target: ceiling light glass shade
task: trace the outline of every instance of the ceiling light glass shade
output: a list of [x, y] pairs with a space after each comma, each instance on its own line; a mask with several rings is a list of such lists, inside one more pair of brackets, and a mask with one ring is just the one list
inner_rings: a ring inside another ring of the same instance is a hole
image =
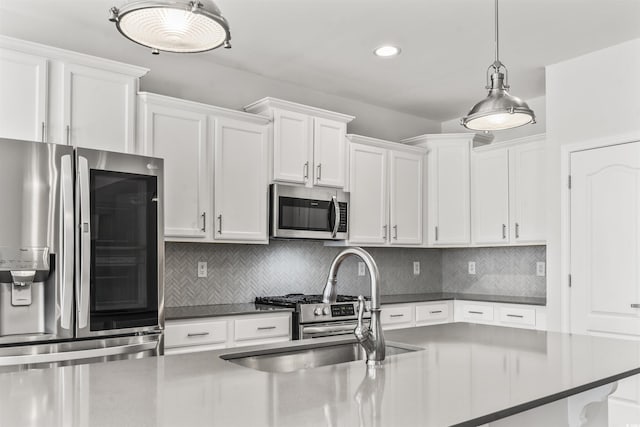
[[384, 45], [378, 47], [374, 50], [374, 54], [377, 56], [382, 57], [388, 57], [395, 56], [399, 55], [401, 50], [398, 47], [390, 45]]
[[513, 128], [525, 125], [531, 123], [535, 123], [535, 114], [524, 101], [508, 93], [508, 87], [505, 83], [505, 74], [498, 72], [494, 72], [491, 76], [491, 83], [487, 98], [477, 103], [461, 121], [462, 125], [469, 129], [479, 131], [493, 131]]
[[110, 20], [115, 23], [118, 30], [122, 35], [136, 43], [146, 46], [156, 51], [162, 51], [184, 53], [191, 53], [207, 51], [223, 46], [230, 47], [230, 32], [228, 23], [212, 0], [200, 0], [198, 1], [135, 1], [124, 6], [120, 9], [112, 8], [110, 12]]

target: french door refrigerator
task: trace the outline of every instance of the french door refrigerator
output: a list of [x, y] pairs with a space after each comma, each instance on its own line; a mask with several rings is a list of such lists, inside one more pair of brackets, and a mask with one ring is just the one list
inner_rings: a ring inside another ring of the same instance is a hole
[[0, 197], [3, 201], [0, 211], [0, 372], [11, 370], [103, 360], [145, 357], [162, 353], [163, 307], [163, 160], [155, 158], [77, 148], [61, 145], [0, 139]]

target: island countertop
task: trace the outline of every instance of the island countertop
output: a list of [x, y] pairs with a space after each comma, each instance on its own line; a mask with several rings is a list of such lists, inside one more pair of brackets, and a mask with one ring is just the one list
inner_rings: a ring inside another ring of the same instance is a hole
[[[221, 359], [221, 355], [275, 346], [259, 346], [189, 354], [0, 374], [0, 410], [2, 425], [93, 426], [352, 426], [356, 425], [417, 426], [477, 425], [508, 416], [640, 373], [640, 343], [605, 338], [462, 323], [454, 323], [385, 332], [386, 341], [414, 345], [425, 349], [387, 358], [374, 377], [369, 376], [364, 362], [359, 361], [286, 373], [267, 373], [246, 368]], [[278, 343], [277, 347], [297, 347], [311, 340]], [[323, 337], [314, 342], [336, 340]], [[338, 341], [352, 340], [347, 336]]]

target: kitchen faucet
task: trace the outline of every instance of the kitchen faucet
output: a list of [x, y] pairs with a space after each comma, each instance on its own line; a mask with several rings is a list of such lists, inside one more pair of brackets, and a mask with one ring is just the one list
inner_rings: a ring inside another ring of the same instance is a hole
[[370, 326], [366, 327], [363, 323], [363, 316], [366, 309], [365, 299], [361, 294], [358, 298], [358, 322], [354, 332], [357, 339], [366, 352], [366, 363], [371, 366], [380, 365], [384, 361], [385, 355], [385, 343], [380, 321], [380, 290], [379, 286], [380, 280], [378, 268], [374, 260], [370, 254], [361, 248], [357, 247], [345, 249], [336, 256], [331, 264], [326, 284], [323, 293], [323, 302], [329, 304], [337, 302], [337, 276], [338, 270], [343, 261], [349, 256], [353, 255], [358, 257], [363, 261], [367, 268], [369, 273], [371, 289], [371, 303], [369, 311], [371, 311], [371, 317]]

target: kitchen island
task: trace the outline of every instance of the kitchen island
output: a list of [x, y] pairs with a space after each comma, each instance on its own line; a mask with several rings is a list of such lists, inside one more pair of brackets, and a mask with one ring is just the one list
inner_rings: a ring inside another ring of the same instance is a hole
[[[602, 419], [601, 409], [584, 410], [587, 404], [604, 400], [614, 389], [617, 380], [640, 373], [640, 343], [602, 338], [463, 323], [455, 323], [385, 332], [387, 343], [401, 343], [425, 349], [388, 357], [381, 368], [367, 369], [363, 360], [285, 373], [269, 373], [248, 368], [223, 360], [220, 356], [266, 347], [236, 348], [208, 352], [0, 374], [0, 425], [97, 426], [349, 426], [361, 425], [384, 426], [470, 426], [488, 423], [499, 425], [582, 425], [580, 420], [585, 414]], [[306, 340], [267, 346], [292, 349], [305, 344]], [[566, 424], [549, 424], [548, 420], [565, 420]], [[321, 338], [312, 342], [337, 341], [333, 338]]]

